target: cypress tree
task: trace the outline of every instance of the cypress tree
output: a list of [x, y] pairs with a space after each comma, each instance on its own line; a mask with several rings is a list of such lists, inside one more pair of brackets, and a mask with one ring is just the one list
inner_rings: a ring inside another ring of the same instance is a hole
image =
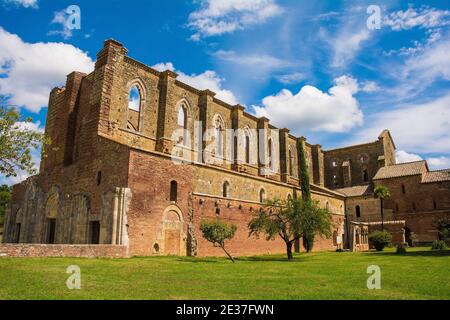
[[[310, 181], [308, 167], [305, 154], [305, 140], [301, 138], [300, 147], [300, 159], [301, 179], [301, 183], [302, 197], [304, 201], [312, 201], [310, 186]], [[314, 243], [315, 234], [311, 233], [305, 232], [303, 235], [303, 245], [306, 251], [311, 253]]]
[[305, 150], [305, 143], [303, 139], [302, 139], [300, 143], [300, 160], [301, 178], [301, 182], [302, 198], [306, 201], [311, 201], [310, 180], [308, 170], [308, 166], [306, 161]]

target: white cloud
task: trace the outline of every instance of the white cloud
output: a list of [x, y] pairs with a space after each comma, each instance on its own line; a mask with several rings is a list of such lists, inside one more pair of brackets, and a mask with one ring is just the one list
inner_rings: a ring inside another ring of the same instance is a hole
[[263, 99], [263, 103], [264, 107], [254, 107], [257, 116], [265, 116], [272, 120], [278, 127], [287, 127], [298, 133], [305, 130], [335, 132], [345, 132], [363, 123], [363, 114], [359, 107], [359, 103], [354, 96], [359, 90], [357, 81], [353, 78], [349, 76], [343, 76], [335, 79], [335, 85], [326, 93], [312, 86], [306, 85], [295, 95], [290, 91], [285, 89], [274, 96], [269, 96]]
[[66, 11], [66, 9], [60, 11], [58, 11], [54, 13], [54, 17], [52, 21], [51, 20], [51, 24], [58, 24], [62, 26], [62, 30], [52, 30], [47, 33], [47, 35], [60, 35], [66, 40], [72, 37], [73, 34], [71, 29], [69, 27], [68, 29], [67, 20], [69, 15]]
[[[450, 168], [450, 157], [441, 156], [439, 157], [429, 157], [426, 159], [429, 166], [430, 170], [435, 170], [446, 169]], [[405, 151], [401, 150], [396, 152], [396, 157], [397, 163], [405, 163], [419, 161], [423, 160], [423, 157], [417, 154], [409, 153]]]
[[417, 9], [411, 7], [404, 11], [401, 10], [393, 12], [386, 16], [385, 16], [383, 21], [384, 25], [389, 26], [392, 30], [396, 31], [409, 30], [415, 28], [423, 28], [427, 29], [441, 27], [445, 26], [450, 25], [450, 10], [439, 10], [434, 8], [424, 7]]
[[446, 169], [450, 168], [450, 157], [446, 157], [442, 156], [440, 157], [436, 157], [428, 158], [427, 160], [429, 165], [432, 170]]
[[338, 31], [336, 34], [329, 34], [325, 29], [321, 29], [319, 33], [320, 38], [326, 42], [331, 49], [332, 53], [331, 66], [335, 68], [344, 68], [355, 58], [362, 48], [365, 42], [371, 38], [371, 34], [365, 25], [361, 25], [351, 21], [345, 23]]
[[362, 83], [361, 91], [369, 93], [375, 92], [380, 90], [380, 88], [378, 84], [376, 82], [372, 81], [366, 81]]
[[222, 83], [224, 79], [218, 76], [216, 72], [208, 70], [200, 74], [196, 75], [197, 74], [188, 75], [180, 71], [177, 71], [172, 63], [168, 62], [169, 63], [159, 63], [153, 66], [153, 68], [161, 72], [166, 70], [170, 70], [175, 72], [179, 75], [177, 79], [191, 86], [200, 90], [204, 90], [208, 89], [216, 93], [216, 98], [217, 98], [232, 105], [238, 104], [238, 100], [232, 92], [223, 88]]
[[400, 150], [396, 152], [396, 159], [397, 163], [406, 163], [418, 161], [423, 160], [421, 156], [417, 155], [418, 154], [409, 153], [403, 150]]
[[450, 80], [450, 39], [446, 39], [429, 46], [419, 55], [409, 58], [404, 65], [403, 74], [403, 78], [412, 78], [419, 79], [420, 82], [427, 81], [433, 81], [437, 78], [442, 78], [446, 80]]
[[306, 78], [305, 74], [297, 72], [293, 72], [295, 73], [284, 74], [277, 77], [277, 80], [282, 83], [287, 85], [290, 84], [295, 84], [300, 82], [306, 79]]
[[280, 15], [282, 12], [282, 8], [276, 4], [275, 0], [229, 0], [225, 1], [221, 0], [202, 0], [200, 9], [190, 14], [188, 26], [197, 32], [191, 38], [191, 40], [197, 41], [204, 37], [219, 35], [233, 32], [237, 30], [242, 30], [248, 27], [266, 22], [270, 18]]
[[232, 51], [219, 50], [213, 55], [222, 60], [235, 63], [236, 64], [248, 66], [259, 66], [260, 68], [273, 70], [287, 67], [292, 65], [291, 63], [267, 54], [247, 54], [241, 53], [237, 54], [236, 52]]
[[38, 8], [38, 0], [5, 0], [5, 2], [10, 3], [12, 3], [16, 5], [25, 7], [26, 8]]
[[94, 63], [85, 52], [69, 44], [48, 42], [27, 43], [15, 34], [12, 34], [0, 27], [0, 95], [8, 97], [8, 103], [14, 105], [25, 108], [33, 112], [37, 112], [47, 105], [49, 93], [53, 87], [63, 85], [67, 75], [73, 71], [90, 72], [94, 69]]
[[389, 127], [399, 149], [420, 154], [430, 154], [437, 153], [450, 154], [450, 94], [442, 97], [426, 103], [420, 104], [411, 104], [402, 106], [395, 109], [377, 113], [368, 117], [367, 121], [368, 125], [356, 135], [355, 142], [361, 142], [370, 140], [384, 129]]

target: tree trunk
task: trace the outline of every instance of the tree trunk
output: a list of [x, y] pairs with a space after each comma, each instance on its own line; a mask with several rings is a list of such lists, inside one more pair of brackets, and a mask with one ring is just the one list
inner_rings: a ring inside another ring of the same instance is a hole
[[224, 247], [222, 247], [223, 250], [232, 262], [235, 263], [235, 261], [233, 257], [228, 253]]
[[292, 249], [293, 243], [292, 241], [288, 241], [287, 243], [286, 241], [287, 252], [288, 260], [293, 260], [293, 256]]
[[383, 232], [384, 230], [384, 203], [383, 198], [379, 199], [381, 200], [381, 224], [382, 222], [381, 226]]

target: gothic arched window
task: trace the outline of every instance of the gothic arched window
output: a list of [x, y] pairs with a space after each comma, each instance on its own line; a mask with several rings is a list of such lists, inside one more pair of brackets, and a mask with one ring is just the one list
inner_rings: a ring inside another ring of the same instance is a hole
[[248, 165], [250, 162], [250, 139], [249, 135], [246, 135], [245, 138], [245, 161]]
[[138, 85], [132, 85], [129, 92], [128, 102], [127, 125], [127, 129], [135, 131], [139, 131], [140, 123], [140, 119], [142, 100], [142, 91]]
[[178, 185], [176, 181], [171, 181], [170, 186], [170, 201], [173, 202], [177, 202], [177, 193]]
[[289, 151], [289, 156], [288, 154], [289, 160], [289, 175], [292, 176], [294, 175], [294, 160], [291, 148]]
[[264, 189], [262, 189], [260, 190], [259, 199], [260, 203], [264, 203], [264, 202], [266, 198], [266, 194]]
[[186, 106], [182, 105], [178, 108], [178, 119], [177, 123], [180, 128], [186, 129], [187, 127]]
[[272, 172], [274, 167], [273, 154], [273, 143], [271, 138], [269, 138], [268, 143], [268, 148], [269, 166], [269, 167]]
[[225, 198], [229, 198], [230, 196], [230, 185], [228, 181], [226, 181], [225, 183], [224, 181], [223, 188], [223, 197]]

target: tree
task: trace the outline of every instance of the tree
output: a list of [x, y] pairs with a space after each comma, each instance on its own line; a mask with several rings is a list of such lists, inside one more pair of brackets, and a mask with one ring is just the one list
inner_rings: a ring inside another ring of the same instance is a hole
[[299, 150], [300, 156], [300, 160], [301, 182], [301, 187], [302, 195], [303, 199], [311, 200], [310, 181], [308, 167], [306, 160], [306, 158], [304, 146], [304, 141], [301, 141]]
[[229, 226], [226, 224], [217, 220], [218, 221], [203, 221], [201, 224], [200, 229], [202, 232], [203, 236], [207, 241], [212, 243], [215, 247], [219, 247], [223, 250], [233, 263], [235, 263], [234, 259], [228, 252], [225, 248], [225, 241], [234, 238], [237, 228], [235, 225]]
[[16, 177], [18, 172], [23, 170], [30, 174], [35, 174], [37, 171], [31, 156], [31, 150], [40, 148], [44, 144], [48, 144], [49, 140], [45, 138], [44, 134], [31, 129], [26, 125], [32, 122], [32, 118], [27, 118], [20, 122], [21, 117], [15, 108], [8, 108], [0, 107], [0, 173], [8, 177]]
[[374, 196], [376, 199], [380, 199], [381, 213], [382, 231], [384, 231], [384, 200], [390, 198], [390, 192], [388, 188], [384, 186], [378, 186], [374, 191]]
[[445, 242], [450, 242], [450, 218], [448, 217], [444, 217], [446, 218], [439, 219], [436, 223], [435, 225], [438, 231], [439, 240], [441, 240]]
[[259, 237], [261, 233], [266, 234], [266, 240], [273, 240], [278, 236], [285, 242], [288, 260], [293, 260], [292, 248], [294, 243], [300, 239], [305, 233], [312, 234], [310, 233], [319, 234], [328, 238], [331, 236], [331, 214], [328, 210], [320, 208], [317, 202], [294, 198], [286, 201], [277, 199], [267, 201], [264, 206], [254, 216], [249, 224], [250, 236]]
[[0, 188], [0, 216], [3, 216], [5, 212], [6, 208], [6, 207], [10, 201], [11, 197], [11, 189], [9, 186], [5, 185], [1, 185]]
[[[310, 181], [307, 161], [306, 160], [304, 141], [302, 140], [299, 147], [300, 159], [301, 183], [302, 198], [306, 201], [312, 201], [311, 196], [310, 185]], [[307, 252], [311, 252], [313, 248], [315, 237], [315, 233], [312, 233], [306, 230], [303, 235], [303, 246]]]

